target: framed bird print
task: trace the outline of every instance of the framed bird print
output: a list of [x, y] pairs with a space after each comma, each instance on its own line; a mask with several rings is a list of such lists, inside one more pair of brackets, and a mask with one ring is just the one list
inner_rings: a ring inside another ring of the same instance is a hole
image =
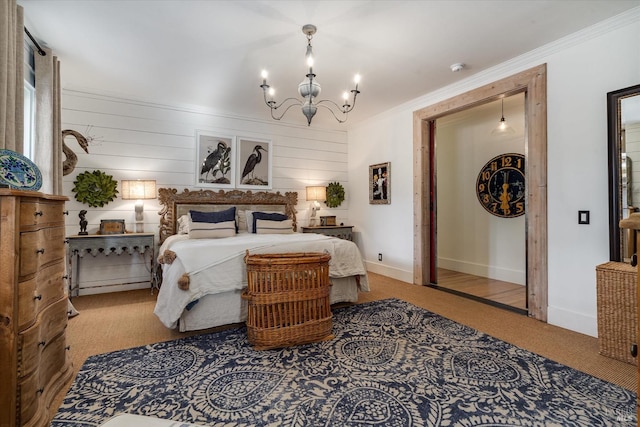
[[236, 187], [244, 189], [259, 189], [264, 190], [272, 188], [272, 144], [271, 140], [245, 137], [238, 137], [237, 144]]
[[235, 175], [236, 140], [234, 136], [231, 136], [203, 131], [196, 131], [196, 186], [202, 187], [223, 188], [235, 188]]

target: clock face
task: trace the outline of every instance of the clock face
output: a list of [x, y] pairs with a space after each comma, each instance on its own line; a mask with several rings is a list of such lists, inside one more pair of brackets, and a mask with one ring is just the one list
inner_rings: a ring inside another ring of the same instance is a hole
[[479, 202], [487, 211], [495, 216], [509, 218], [520, 216], [525, 213], [525, 156], [515, 153], [507, 153], [499, 155], [487, 162], [478, 175], [476, 186], [476, 191]]

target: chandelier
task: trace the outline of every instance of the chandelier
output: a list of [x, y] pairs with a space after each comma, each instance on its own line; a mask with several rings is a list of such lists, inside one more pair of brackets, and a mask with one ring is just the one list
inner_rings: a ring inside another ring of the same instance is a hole
[[[268, 74], [266, 70], [262, 70], [262, 88], [266, 105], [270, 108], [272, 118], [276, 120], [280, 120], [290, 108], [297, 105], [302, 107], [302, 112], [307, 119], [309, 126], [319, 107], [325, 108], [331, 112], [336, 120], [340, 123], [344, 123], [347, 119], [347, 115], [355, 106], [356, 98], [359, 93], [358, 86], [361, 77], [357, 74], [354, 79], [355, 88], [350, 91], [353, 96], [350, 104], [349, 98], [350, 96], [348, 92], [344, 92], [342, 107], [330, 100], [316, 100], [321, 91], [321, 86], [315, 79], [316, 75], [313, 72], [314, 57], [311, 42], [313, 36], [317, 30], [316, 26], [308, 24], [302, 27], [302, 32], [306, 35], [308, 42], [306, 53], [306, 60], [309, 71], [305, 78], [298, 86], [298, 92], [302, 99], [292, 98], [287, 98], [279, 104], [274, 100], [275, 91], [267, 82], [267, 78]], [[285, 108], [279, 115], [275, 111], [281, 108]]]

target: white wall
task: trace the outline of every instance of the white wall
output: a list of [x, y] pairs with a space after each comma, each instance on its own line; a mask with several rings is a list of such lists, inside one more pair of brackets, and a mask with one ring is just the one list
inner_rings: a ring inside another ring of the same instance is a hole
[[[485, 71], [461, 80], [457, 83], [421, 97], [349, 129], [349, 210], [351, 222], [359, 229], [363, 254], [371, 270], [411, 282], [413, 263], [413, 143], [412, 112], [416, 110], [543, 63], [547, 63], [548, 103], [548, 187], [549, 296], [548, 317], [549, 323], [591, 335], [597, 335], [595, 266], [608, 260], [608, 214], [606, 93], [640, 83], [640, 49], [636, 46], [640, 36], [640, 7], [631, 11]], [[366, 180], [369, 164], [390, 161], [392, 166], [391, 205], [369, 205]], [[577, 225], [578, 210], [591, 211], [591, 225]], [[377, 252], [388, 254], [381, 263], [377, 261]]]
[[[196, 189], [196, 130], [203, 130], [229, 135], [272, 140], [273, 191], [298, 192], [298, 226], [307, 226], [310, 202], [305, 201], [305, 185], [325, 185], [335, 180], [348, 187], [347, 159], [348, 159], [347, 131], [332, 131], [217, 115], [206, 111], [183, 107], [161, 105], [77, 91], [64, 90], [62, 100], [62, 129], [72, 129], [94, 139], [89, 146], [89, 155], [83, 152], [73, 138], [67, 137], [64, 141], [79, 157], [75, 171], [63, 178], [63, 194], [71, 199], [67, 204], [69, 215], [66, 221], [67, 236], [79, 233], [78, 212], [87, 209], [88, 231], [91, 235], [98, 231], [101, 219], [124, 219], [128, 230], [134, 230], [134, 200], [123, 200], [119, 197], [102, 208], [91, 208], [75, 200], [72, 190], [76, 176], [81, 172], [100, 170], [114, 177], [120, 191], [122, 179], [156, 179], [158, 188]], [[107, 260], [85, 256], [82, 276], [97, 285], [124, 281], [105, 273], [124, 260]], [[144, 206], [144, 230], [158, 233], [160, 205], [157, 200], [146, 200]], [[347, 191], [345, 202], [338, 208], [322, 207], [317, 215], [335, 215], [337, 222], [349, 223], [348, 205], [350, 195]], [[138, 273], [119, 268], [125, 278]], [[140, 275], [145, 276], [144, 265], [140, 264]]]

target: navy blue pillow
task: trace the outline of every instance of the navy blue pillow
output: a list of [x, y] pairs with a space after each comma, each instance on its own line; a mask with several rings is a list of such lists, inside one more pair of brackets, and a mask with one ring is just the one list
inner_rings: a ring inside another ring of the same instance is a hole
[[256, 223], [258, 219], [264, 220], [279, 221], [283, 221], [289, 219], [287, 215], [279, 213], [272, 213], [256, 212], [252, 212], [253, 220], [253, 233], [256, 233]]
[[205, 212], [190, 210], [189, 213], [193, 222], [219, 223], [220, 222], [235, 221], [235, 214], [236, 208], [232, 207], [226, 210], [215, 212]]

